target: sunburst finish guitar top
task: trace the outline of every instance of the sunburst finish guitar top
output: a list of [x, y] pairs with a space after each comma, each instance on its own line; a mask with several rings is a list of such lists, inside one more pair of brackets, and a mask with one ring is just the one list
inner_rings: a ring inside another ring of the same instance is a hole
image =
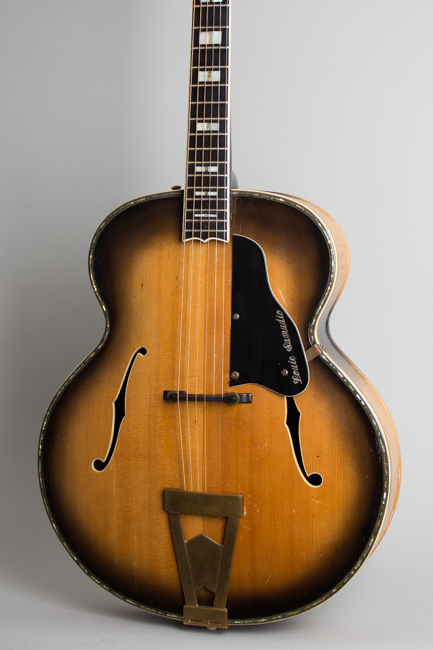
[[229, 2], [194, 2], [186, 190], [148, 196], [126, 204], [111, 214], [96, 232], [90, 251], [90, 276], [107, 321], [102, 341], [59, 389], [47, 412], [40, 441], [40, 477], [45, 506], [58, 535], [75, 560], [92, 578], [118, 596], [149, 611], [190, 624], [217, 627], [273, 621], [305, 611], [326, 600], [351, 578], [381, 539], [395, 508], [399, 481], [398, 445], [392, 421], [383, 403], [368, 381], [331, 341], [326, 323], [348, 273], [348, 253], [342, 233], [330, 217], [311, 203], [281, 194], [230, 189], [229, 110]]

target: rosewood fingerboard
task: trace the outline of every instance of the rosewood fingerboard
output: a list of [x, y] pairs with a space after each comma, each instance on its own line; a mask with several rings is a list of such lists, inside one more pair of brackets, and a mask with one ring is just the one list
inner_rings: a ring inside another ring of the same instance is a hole
[[230, 92], [229, 46], [230, 42], [230, 0], [194, 0], [192, 26], [189, 105], [187, 157], [183, 228], [183, 241], [194, 239], [205, 241], [211, 239], [229, 241], [230, 152], [230, 108], [229, 104]]

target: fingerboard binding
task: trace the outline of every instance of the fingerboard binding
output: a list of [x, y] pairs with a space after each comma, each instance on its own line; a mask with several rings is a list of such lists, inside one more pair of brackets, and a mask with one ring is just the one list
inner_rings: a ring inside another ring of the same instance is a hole
[[230, 0], [193, 0], [188, 120], [187, 157], [182, 238], [184, 242], [193, 239], [204, 241], [212, 239], [228, 242], [230, 237], [229, 227], [230, 203], [230, 83]]

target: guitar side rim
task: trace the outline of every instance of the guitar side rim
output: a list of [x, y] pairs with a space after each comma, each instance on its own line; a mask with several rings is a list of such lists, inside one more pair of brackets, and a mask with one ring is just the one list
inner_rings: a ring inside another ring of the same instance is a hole
[[[309, 610], [324, 602], [342, 588], [357, 571], [380, 542], [389, 524], [396, 506], [400, 482], [400, 460], [398, 442], [391, 418], [382, 400], [370, 383], [358, 369], [344, 354], [332, 340], [329, 330], [329, 318], [347, 279], [349, 264], [349, 256], [346, 241], [340, 229], [330, 216], [312, 203], [287, 195], [277, 193], [242, 190], [231, 191], [232, 199], [253, 197], [283, 203], [303, 213], [313, 221], [322, 233], [327, 245], [330, 263], [330, 270], [326, 289], [310, 323], [308, 335], [311, 346], [317, 346], [321, 360], [336, 374], [359, 402], [372, 423], [383, 460], [383, 492], [381, 505], [376, 524], [361, 556], [345, 577], [327, 593], [304, 607], [272, 616], [254, 619], [229, 619], [229, 625], [247, 625], [273, 622], [294, 616]], [[55, 395], [45, 415], [39, 442], [39, 477], [42, 496], [47, 513], [55, 531], [63, 545], [81, 569], [99, 585], [122, 600], [154, 614], [181, 621], [182, 615], [157, 610], [135, 601], [114, 590], [98, 578], [77, 558], [60, 531], [52, 514], [45, 488], [42, 463], [44, 440], [49, 418], [59, 398], [74, 379], [105, 345], [110, 333], [110, 316], [96, 282], [94, 270], [94, 253], [99, 238], [103, 230], [113, 218], [134, 205], [158, 199], [181, 197], [183, 191], [171, 191], [144, 196], [125, 203], [111, 213], [102, 223], [92, 239], [89, 255], [89, 273], [92, 285], [105, 317], [105, 329], [101, 339], [95, 347], [65, 380]]]
[[401, 484], [401, 459], [398, 438], [392, 418], [382, 398], [362, 372], [337, 345], [331, 336], [329, 323], [331, 314], [344, 288], [349, 273], [350, 259], [348, 246], [342, 230], [331, 216], [312, 202], [286, 194], [262, 192], [246, 192], [246, 194], [283, 202], [305, 214], [316, 223], [317, 227], [321, 230], [327, 244], [330, 257], [330, 273], [327, 289], [320, 302], [310, 323], [308, 335], [311, 346], [317, 346], [320, 351], [320, 357], [348, 388], [364, 409], [370, 419], [382, 448], [383, 458], [388, 460], [388, 467], [383, 469], [386, 477], [385, 513], [380, 531], [371, 549], [370, 554], [376, 549], [388, 529], [396, 508]]

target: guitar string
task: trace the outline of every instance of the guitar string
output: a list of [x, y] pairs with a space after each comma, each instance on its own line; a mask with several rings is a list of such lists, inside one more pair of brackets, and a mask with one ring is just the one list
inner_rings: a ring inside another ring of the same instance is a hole
[[[202, 262], [203, 224], [204, 204], [203, 187], [205, 179], [205, 142], [206, 132], [204, 129], [202, 137], [201, 184], [199, 227], [198, 252], [195, 243], [196, 218], [194, 207], [191, 221], [192, 227], [188, 274], [189, 280], [189, 310], [187, 338], [186, 373], [186, 393], [189, 394], [191, 370], [191, 359], [194, 354], [192, 348], [192, 330], [193, 294], [197, 295], [196, 349], [195, 353], [196, 357], [195, 424], [195, 451], [197, 467], [197, 487], [200, 488], [198, 409], [197, 397], [198, 393], [199, 344], [200, 326], [200, 305]], [[224, 197], [226, 217], [223, 222], [224, 228], [222, 232], [223, 240], [222, 271], [223, 277], [221, 302], [222, 306], [222, 314], [218, 315], [218, 279], [219, 275], [218, 258], [218, 235], [218, 215], [215, 222], [214, 264], [213, 311], [214, 332], [213, 341], [212, 393], [215, 397], [217, 379], [216, 330], [218, 319], [221, 318], [221, 355], [220, 359], [221, 377], [221, 395], [224, 394], [224, 326], [226, 248], [225, 239], [228, 233], [227, 222], [229, 207], [229, 198], [226, 184], [224, 191]], [[214, 108], [214, 82], [213, 75], [215, 64], [215, 38], [206, 38], [204, 44], [205, 70], [207, 66], [209, 52], [212, 56], [210, 82], [208, 86], [206, 75], [203, 85], [203, 124], [209, 117], [209, 123], [212, 124]], [[207, 339], [209, 287], [209, 261], [210, 247], [208, 243], [207, 249], [207, 273], [205, 311], [204, 374], [204, 382], [206, 385], [207, 369]], [[194, 487], [192, 442], [190, 409], [187, 398], [186, 408], [188, 452], [191, 491]], [[207, 451], [206, 430], [207, 418], [206, 411], [207, 405], [204, 397], [203, 417], [203, 443], [204, 465], [204, 480], [206, 492], [207, 460]], [[220, 178], [219, 173], [220, 153], [219, 131], [217, 131], [216, 161], [217, 165], [216, 182], [216, 207], [218, 208], [219, 200], [218, 191]], [[196, 110], [195, 119], [196, 126], [195, 133], [196, 137], [194, 158], [196, 164], [198, 151], [197, 142], [198, 129], [199, 85], [197, 78]], [[221, 78], [218, 87], [217, 117], [220, 124]], [[207, 201], [208, 205], [206, 219], [208, 225], [207, 236], [208, 242], [210, 237], [209, 226], [210, 222], [209, 211], [211, 198], [208, 193]], [[198, 78], [201, 51], [199, 31], [198, 29], [197, 69]], [[197, 203], [195, 198], [197, 173], [194, 169], [193, 180], [193, 207]], [[221, 433], [220, 449], [222, 455], [223, 404], [221, 401], [221, 422], [219, 426]], [[216, 430], [215, 415], [216, 402], [212, 399], [213, 409], [213, 438]], [[219, 6], [219, 25], [228, 32], [227, 25], [222, 26], [222, 7]], [[185, 280], [185, 272], [186, 242], [184, 241], [183, 278], [183, 285]], [[228, 128], [224, 132], [225, 150], [228, 154]], [[202, 27], [203, 8], [200, 2], [199, 19], [199, 27]], [[210, 114], [206, 115], [208, 87], [210, 91], [210, 99], [209, 104]], [[212, 156], [212, 127], [210, 127], [209, 137], [210, 143], [210, 159]], [[221, 52], [223, 45], [220, 43], [218, 64], [221, 70]], [[179, 362], [178, 395], [180, 390], [181, 361]], [[183, 326], [183, 307], [184, 301], [182, 297], [181, 320], [181, 331]], [[215, 465], [215, 440], [213, 440], [213, 466]], [[213, 24], [215, 27], [216, 9], [213, 4]], [[181, 452], [183, 458], [183, 437], [181, 431]], [[198, 265], [198, 279], [195, 279], [194, 270]], [[182, 429], [180, 410], [180, 404], [178, 404], [179, 412], [180, 429]], [[215, 469], [212, 480], [213, 490], [215, 486]], [[228, 118], [226, 109], [224, 115], [226, 126]], [[210, 8], [208, 6], [207, 21], [209, 23]], [[190, 94], [190, 105], [192, 109], [192, 88]], [[180, 358], [182, 354], [182, 341], [180, 347]], [[208, 394], [205, 384], [204, 395]], [[211, 184], [206, 191], [211, 191]], [[225, 167], [229, 168], [226, 159]], [[209, 181], [211, 182], [210, 174], [208, 170]], [[212, 47], [208, 48], [209, 40]]]
[[[201, 167], [201, 180], [200, 185], [202, 194], [201, 194], [199, 219], [200, 265], [199, 273], [201, 274], [203, 261], [203, 251], [206, 265], [205, 278], [205, 299], [204, 304], [198, 304], [198, 313], [203, 309], [204, 338], [200, 342], [200, 334], [199, 321], [197, 324], [197, 370], [196, 374], [198, 383], [199, 377], [199, 355], [202, 354], [202, 368], [201, 383], [203, 394], [203, 404], [202, 419], [199, 424], [199, 412], [197, 400], [198, 390], [196, 392], [196, 415], [197, 437], [197, 473], [199, 478], [204, 486], [204, 491], [206, 492], [206, 399], [207, 389], [206, 382], [207, 360], [207, 313], [208, 297], [207, 293], [209, 244], [203, 241], [203, 228], [204, 218], [208, 223], [208, 233], [209, 231], [209, 215], [205, 217], [204, 201], [205, 163], [205, 138], [206, 134], [205, 127], [203, 127], [202, 138]], [[203, 109], [202, 114], [203, 124], [206, 124], [206, 95], [207, 83], [205, 74], [203, 94]], [[208, 46], [206, 37], [204, 45], [204, 71], [207, 68]], [[198, 71], [201, 63], [202, 49], [199, 42], [197, 65]], [[197, 84], [197, 106], [196, 113], [197, 121], [199, 118], [199, 81]], [[203, 7], [201, 2], [200, 19], [200, 32], [202, 28]], [[201, 432], [202, 463], [200, 465], [200, 449], [199, 440]], [[206, 20], [206, 32], [208, 20]], [[208, 12], [205, 17], [208, 19]], [[199, 291], [199, 301], [201, 296]]]
[[[204, 375], [203, 379], [204, 389], [204, 395], [208, 395], [208, 365], [209, 343], [209, 316], [211, 312], [211, 305], [209, 288], [211, 251], [217, 244], [212, 241], [210, 232], [211, 216], [211, 202], [212, 198], [209, 193], [211, 189], [212, 141], [212, 127], [209, 125], [209, 161], [205, 159], [206, 131], [203, 132], [202, 147], [202, 177], [201, 185], [204, 192], [206, 178], [208, 179], [206, 189], [208, 193], [206, 211], [203, 207], [200, 212], [204, 216], [200, 217], [202, 225], [204, 218], [207, 225], [206, 240], [206, 286], [205, 309], [205, 337], [203, 350], [204, 356]], [[215, 44], [213, 38], [205, 38], [204, 65], [205, 71], [210, 73], [209, 78], [205, 75], [203, 98], [203, 123], [211, 125], [213, 117], [214, 74], [214, 60]], [[204, 396], [203, 409], [203, 473], [204, 491], [208, 492], [208, 466], [207, 462], [208, 448], [207, 442], [208, 414], [209, 406]], [[209, 18], [213, 10], [213, 20], [215, 17], [215, 6], [207, 7], [206, 22], [206, 31], [211, 31]], [[215, 354], [211, 356], [212, 361], [211, 374], [214, 375]], [[215, 395], [214, 384], [212, 380], [212, 395]], [[216, 405], [212, 398], [212, 411]], [[209, 102], [208, 99], [208, 88], [209, 90]], [[215, 309], [215, 298], [214, 300], [214, 311]]]
[[[209, 242], [209, 246], [214, 246], [213, 272], [214, 276], [213, 285], [213, 314], [212, 343], [212, 377], [211, 381], [212, 387], [212, 396], [215, 397], [215, 337], [216, 331], [215, 326], [216, 304], [215, 286], [217, 269], [216, 268], [217, 251], [218, 244], [216, 239], [218, 234], [216, 232], [214, 245]], [[211, 403], [212, 407], [212, 471], [211, 490], [215, 493], [215, 402], [213, 398]], [[212, 124], [214, 106], [213, 102], [214, 96], [214, 81], [215, 45], [213, 42], [211, 54], [211, 73], [212, 87], [210, 101], [210, 115], [209, 120]], [[215, 202], [216, 228], [218, 223], [218, 194]], [[212, 162], [212, 131], [210, 131], [209, 139], [210, 141], [210, 158]], [[215, 32], [215, 4], [213, 10], [213, 29]], [[216, 176], [218, 185], [218, 169]], [[218, 146], [217, 151], [216, 157], [218, 157]], [[212, 286], [209, 288], [212, 290]]]
[[[205, 332], [203, 350], [204, 357], [203, 380], [203, 392], [206, 397], [207, 392], [207, 361], [208, 339], [208, 318], [209, 296], [208, 292], [209, 272], [209, 255], [210, 251], [209, 244], [209, 240], [206, 243], [206, 273], [205, 310], [204, 314], [205, 328]], [[203, 427], [203, 476], [204, 492], [207, 492], [207, 405], [206, 398], [204, 396], [202, 425]], [[206, 99], [207, 89], [207, 85], [206, 74], [208, 57], [207, 42], [206, 38], [204, 54], [204, 68], [205, 72], [204, 76], [205, 80], [203, 94], [203, 123], [206, 123], [206, 113], [207, 103]], [[205, 156], [205, 132], [203, 132], [201, 163], [201, 186], [204, 187], [204, 178], [206, 165]], [[201, 215], [200, 220], [200, 234], [202, 237], [202, 228], [203, 218]], [[208, 235], [209, 233], [209, 222], [210, 218], [208, 213], [207, 221], [208, 223]], [[200, 209], [200, 214], [204, 215], [204, 210]], [[199, 58], [201, 53], [199, 50]]]
[[[192, 330], [193, 300], [195, 294], [196, 302], [196, 335], [197, 341], [195, 347], [195, 395], [193, 410], [196, 416], [194, 420], [195, 450], [198, 471], [199, 466], [198, 451], [198, 404], [197, 400], [198, 390], [198, 364], [199, 356], [198, 352], [199, 338], [200, 306], [201, 238], [198, 243], [198, 262], [195, 262], [197, 245], [195, 239], [196, 217], [195, 207], [196, 203], [197, 173], [198, 127], [199, 81], [199, 66], [197, 66], [197, 84], [195, 118], [195, 162], [192, 206], [193, 204], [192, 217], [190, 275], [190, 290], [188, 336], [188, 353], [186, 397], [186, 407], [188, 427], [188, 435], [190, 466], [190, 477], [191, 491], [194, 491], [193, 453], [192, 449], [190, 408], [188, 396], [190, 392], [189, 388], [190, 384], [191, 357], [194, 353], [191, 349], [192, 343]], [[200, 39], [203, 11], [202, 3], [200, 3], [198, 25], [195, 24], [196, 11], [194, 7], [194, 18], [193, 23], [196, 29], [193, 34], [192, 42], [194, 45], [195, 35], [197, 30], [197, 54], [199, 60], [200, 54]], [[195, 263], [198, 267], [197, 289], [194, 288], [195, 277], [197, 277], [197, 270], [195, 274]], [[201, 193], [200, 208], [200, 215], [202, 214], [203, 196]], [[200, 216], [200, 225], [199, 232], [201, 236], [201, 225], [202, 217]], [[197, 470], [197, 483], [199, 484], [199, 474]]]
[[197, 315], [195, 357], [196, 355], [195, 386], [195, 448], [197, 472], [197, 491], [200, 491], [200, 464], [199, 439], [200, 435], [199, 428], [199, 412], [198, 405], [199, 383], [199, 367], [200, 347], [201, 299], [201, 277], [202, 255], [202, 243], [201, 239], [202, 231], [201, 222], [200, 225], [200, 239], [197, 243], [198, 249], [198, 275], [196, 295], [197, 295], [197, 306], [196, 311]]
[[[207, 405], [206, 400], [207, 388], [206, 384], [207, 366], [207, 336], [208, 272], [209, 241], [203, 242], [204, 225], [207, 221], [207, 239], [209, 235], [209, 193], [206, 201], [203, 193], [206, 173], [205, 148], [206, 130], [203, 126], [202, 140], [200, 186], [201, 192], [200, 198], [199, 225], [199, 237], [198, 241], [199, 251], [199, 258], [197, 300], [197, 334], [196, 357], [196, 381], [195, 408], [197, 472], [198, 488], [200, 492], [200, 477], [206, 488], [206, 472], [204, 468], [206, 464], [206, 411]], [[206, 124], [206, 106], [207, 80], [205, 75], [203, 86], [203, 116], [199, 118], [199, 81], [197, 81], [196, 128], [196, 139], [198, 135], [197, 123], [199, 119], [203, 119], [203, 124]], [[202, 53], [204, 57], [204, 70], [207, 70], [208, 50], [208, 37], [202, 45], [198, 36], [197, 54], [197, 76], [199, 72]], [[198, 397], [200, 353], [203, 366], [201, 380], [203, 395], [203, 416], [201, 424], [199, 420]], [[203, 262], [203, 251], [205, 251], [205, 256], [207, 271], [205, 275], [206, 285], [204, 306], [201, 299], [201, 278]], [[208, 32], [209, 12], [208, 8], [203, 8], [202, 3], [200, 6], [199, 35], [202, 29], [204, 12], [206, 11], [206, 20], [204, 26]], [[205, 330], [204, 340], [200, 341], [200, 315], [204, 309], [203, 321]], [[204, 452], [204, 462], [200, 465], [200, 439], [201, 437], [202, 456]], [[207, 202], [208, 208], [203, 207]], [[197, 171], [194, 178], [198, 178]], [[196, 145], [198, 152], [197, 140]]]
[[[218, 413], [223, 414], [223, 402], [215, 403], [216, 388], [221, 384], [221, 400], [224, 393], [223, 386], [224, 335], [221, 333], [221, 353], [219, 359], [217, 353], [217, 326], [219, 318], [224, 325], [225, 258], [225, 245], [223, 241], [223, 269], [222, 300], [218, 300], [221, 296], [221, 284], [219, 283], [220, 267], [218, 263], [220, 246], [218, 229], [220, 201], [219, 193], [220, 177], [219, 167], [221, 154], [220, 141], [219, 127], [217, 131], [216, 162], [217, 169], [216, 174], [216, 210], [213, 273], [213, 350], [212, 357], [213, 361], [212, 374], [212, 393], [214, 398], [212, 404], [212, 492], [216, 492], [216, 463], [217, 441], [219, 441], [221, 450], [222, 432], [222, 424], [219, 420]], [[220, 72], [217, 89], [217, 103], [214, 107], [214, 87], [212, 81], [212, 91], [210, 105], [210, 122], [214, 119], [214, 109], [217, 109], [218, 128], [220, 124], [221, 80], [221, 62], [222, 42], [218, 44], [213, 39], [212, 46], [212, 73], [216, 65]], [[219, 25], [222, 32], [222, 10], [219, 6]], [[214, 4], [213, 9], [213, 27], [215, 32], [216, 9]], [[218, 54], [218, 61], [214, 62], [216, 53]], [[221, 371], [221, 382], [219, 382], [218, 375]], [[222, 304], [222, 312], [217, 308]], [[215, 45], [220, 45], [217, 50]], [[219, 429], [220, 435], [216, 436]], [[212, 134], [210, 140], [212, 146]]]
[[[203, 6], [200, 2], [198, 26], [196, 26], [198, 46], [197, 51], [197, 84], [195, 118], [195, 161], [194, 178], [191, 244], [190, 279], [190, 305], [188, 355], [188, 379], [186, 392], [189, 396], [189, 385], [191, 370], [195, 364], [195, 388], [194, 407], [190, 409], [188, 397], [186, 404], [188, 427], [190, 459], [191, 490], [194, 491], [194, 482], [197, 481], [197, 491], [199, 491], [200, 484], [199, 459], [199, 433], [198, 410], [198, 378], [199, 356], [200, 310], [201, 262], [202, 241], [201, 243], [203, 204], [203, 194], [200, 195], [199, 228], [199, 238], [196, 242], [196, 229], [197, 223], [195, 207], [198, 175], [196, 170], [197, 164], [198, 141], [199, 75], [200, 40], [203, 12]], [[195, 359], [194, 365], [194, 352], [191, 347], [194, 340], [192, 335], [193, 319], [193, 303], [195, 297], [196, 331]], [[195, 440], [195, 461], [197, 465], [196, 477], [193, 468], [193, 445], [191, 429], [193, 429]], [[194, 426], [191, 427], [191, 411], [195, 411]]]
[[[195, 345], [195, 370], [194, 374], [195, 378], [194, 403], [193, 408], [195, 412], [194, 422], [195, 446], [195, 451], [197, 467], [199, 467], [198, 450], [198, 373], [200, 318], [200, 292], [201, 270], [201, 238], [199, 238], [198, 245], [198, 259], [197, 263], [198, 269], [198, 274], [196, 269], [194, 274], [194, 258], [191, 259], [191, 306], [192, 304], [192, 296], [195, 291], [197, 304], [195, 312], [196, 316]], [[197, 165], [195, 165], [194, 174], [194, 184], [191, 243], [191, 252], [197, 247], [195, 244], [195, 230], [196, 226], [195, 213], [195, 193], [197, 173]], [[196, 148], [195, 159], [197, 163], [198, 115], [198, 66], [197, 69], [197, 93], [195, 113], [195, 142]], [[193, 489], [194, 479], [194, 474], [191, 455], [191, 490]], [[197, 471], [197, 491], [200, 491], [200, 477]], [[202, 8], [200, 3], [199, 25], [201, 26], [201, 16]], [[197, 276], [197, 288], [194, 287], [194, 283]], [[200, 50], [198, 47], [196, 55], [200, 56]], [[189, 401], [187, 396], [188, 412], [189, 419]], [[198, 38], [200, 41], [200, 29], [198, 29]], [[201, 220], [199, 231], [201, 236]], [[192, 329], [192, 323], [190, 318], [190, 326]], [[189, 390], [187, 390], [187, 395], [189, 394]]]
[[[210, 272], [210, 259], [212, 243], [210, 239], [211, 201], [211, 196], [208, 194], [207, 201], [208, 206], [206, 212], [207, 231], [206, 252], [206, 310], [205, 314], [206, 324], [206, 330], [204, 352], [205, 363], [204, 376], [204, 395], [208, 394], [208, 359], [209, 337], [209, 324], [210, 302], [209, 286]], [[205, 72], [205, 79], [206, 79], [203, 97], [203, 120], [206, 125], [208, 118], [211, 125], [212, 121], [213, 75], [213, 58], [209, 68], [209, 54], [213, 57], [213, 47], [208, 49], [208, 37], [206, 41], [204, 56], [204, 69], [210, 73], [209, 86], [207, 84], [207, 76]], [[204, 449], [204, 476], [205, 492], [208, 492], [207, 461], [208, 445], [207, 447], [208, 404], [204, 400], [203, 409], [203, 427]], [[212, 131], [210, 126], [209, 135], [210, 142], [209, 151], [209, 161], [205, 160], [205, 134], [203, 134], [202, 149], [202, 188], [204, 185], [206, 173], [209, 179], [207, 189], [209, 194], [210, 188], [210, 171], [205, 171], [206, 167], [210, 168], [212, 161], [212, 152], [211, 145]], [[206, 31], [209, 27], [209, 7], [207, 7], [207, 12]], [[210, 93], [210, 102], [207, 101], [208, 86]], [[201, 214], [205, 214], [205, 210], [201, 210]]]
[[[196, 329], [195, 362], [195, 396], [194, 400], [195, 418], [195, 448], [197, 472], [197, 491], [200, 491], [200, 464], [199, 439], [200, 435], [198, 402], [199, 386], [199, 369], [200, 347], [200, 330], [201, 298], [201, 277], [202, 255], [203, 250], [202, 245], [202, 206], [203, 198], [201, 195], [200, 206], [198, 252], [198, 275], [196, 295], [197, 299], [196, 311], [197, 317]], [[196, 151], [195, 158], [197, 163], [197, 149], [199, 110], [199, 74], [200, 52], [200, 43], [198, 43], [197, 56], [197, 91], [195, 115]], [[195, 211], [193, 211], [193, 219], [192, 240], [194, 243], [196, 224]], [[202, 22], [202, 7], [200, 4], [200, 15], [199, 24], [201, 28]], [[196, 166], [195, 164], [194, 178], [195, 183], [197, 176]], [[195, 205], [195, 197], [192, 204]], [[200, 34], [201, 29], [197, 31]], [[201, 181], [201, 186], [203, 185], [203, 181]]]
[[[191, 325], [192, 303], [192, 279], [194, 251], [194, 221], [192, 223], [193, 227], [191, 241], [188, 247], [189, 252], [188, 261], [188, 287], [189, 291], [188, 304], [187, 329], [186, 346], [187, 350], [186, 359], [186, 363], [185, 382], [183, 388], [188, 396], [189, 392], [190, 360]], [[187, 396], [185, 404], [185, 410], [187, 434], [189, 469], [189, 489], [193, 492], [193, 477], [192, 464], [191, 441], [191, 436], [189, 410], [190, 405]], [[195, 184], [195, 179], [194, 177], [193, 192], [193, 206], [192, 219], [194, 220], [194, 208]], [[192, 70], [191, 66], [191, 84], [193, 83]], [[192, 40], [192, 46], [194, 42], [194, 32], [193, 30]], [[190, 119], [189, 127], [191, 131], [191, 124], [192, 120]], [[193, 28], [194, 30], [194, 16], [193, 18]], [[194, 55], [192, 50], [191, 56]], [[193, 10], [195, 16], [194, 7]]]
[[[226, 10], [226, 22], [223, 21], [223, 8], [220, 4], [218, 22], [222, 36], [219, 51], [219, 61], [220, 77], [218, 89], [217, 116], [219, 125], [223, 123], [225, 126], [223, 137], [224, 145], [221, 149], [221, 136], [218, 128], [217, 182], [218, 204], [220, 204], [220, 175], [221, 152], [223, 153], [224, 163], [223, 190], [221, 200], [223, 208], [223, 228], [221, 232], [222, 241], [217, 237], [217, 251], [222, 248], [222, 263], [217, 271], [215, 292], [219, 314], [215, 315], [215, 331], [220, 320], [220, 341], [219, 368], [220, 378], [215, 378], [219, 384], [220, 394], [224, 396], [225, 366], [225, 304], [226, 282], [226, 265], [228, 209], [227, 195], [228, 185], [228, 152], [227, 133], [228, 123], [226, 118], [228, 109], [228, 96], [224, 96], [223, 122], [221, 120], [222, 86], [227, 84], [227, 78], [222, 78], [223, 68], [222, 54], [225, 48], [226, 60], [228, 52], [227, 28], [228, 24], [228, 15]], [[214, 426], [215, 436], [219, 432], [215, 453], [219, 450], [219, 467], [218, 480], [214, 471], [214, 482], [217, 483], [216, 492], [222, 492], [223, 450], [224, 418], [225, 408], [222, 400], [215, 414], [215, 422]], [[222, 273], [222, 283], [219, 277]]]
[[[226, 153], [226, 163], [225, 168], [227, 173], [224, 184], [224, 220], [223, 241], [222, 245], [223, 249], [223, 265], [222, 273], [223, 277], [222, 288], [221, 351], [221, 394], [224, 395], [225, 367], [225, 303], [226, 281], [226, 252], [228, 244], [228, 232], [230, 213], [229, 193], [228, 189], [230, 181], [228, 174], [230, 174], [228, 160], [228, 115], [229, 107], [228, 86], [229, 34], [229, 13], [227, 7], [226, 14], [226, 20], [224, 24], [226, 39], [225, 46], [226, 54], [225, 59], [226, 69], [226, 76], [224, 80], [227, 88], [224, 106], [224, 149]], [[222, 492], [223, 470], [223, 452], [224, 430], [224, 404], [222, 401], [221, 406], [220, 465], [220, 492]], [[221, 84], [219, 88], [218, 105], [218, 118], [220, 121], [221, 99]], [[220, 6], [220, 25], [222, 25], [222, 6]], [[220, 69], [222, 69], [222, 48], [220, 54]]]
[[[194, 13], [195, 8], [193, 3], [192, 30], [191, 41], [190, 62], [191, 60], [190, 71], [189, 104], [188, 119], [187, 142], [186, 180], [184, 198], [183, 221], [182, 270], [179, 339], [178, 370], [177, 395], [178, 421], [179, 425], [180, 446], [182, 469], [182, 475], [184, 490], [187, 491], [186, 468], [186, 462], [185, 458], [188, 452], [185, 448], [182, 418], [182, 412], [180, 400], [180, 391], [185, 389], [181, 384], [182, 368], [186, 367], [182, 356], [183, 352], [183, 343], [184, 329], [183, 325], [184, 317], [186, 263], [186, 252], [188, 205], [188, 192], [190, 188], [189, 174], [191, 126], [191, 115], [193, 84], [193, 65], [194, 31]], [[194, 195], [194, 183], [193, 185], [193, 197]], [[191, 226], [194, 227], [193, 221]]]
[[[216, 108], [218, 127], [216, 138], [217, 143], [216, 148], [216, 164], [217, 168], [216, 175], [216, 196], [215, 241], [214, 280], [214, 319], [213, 330], [214, 334], [213, 355], [214, 364], [212, 382], [214, 396], [220, 387], [220, 382], [217, 374], [221, 372], [221, 363], [222, 357], [217, 355], [218, 329], [218, 320], [223, 318], [224, 314], [219, 307], [221, 306], [220, 294], [221, 290], [221, 284], [219, 280], [221, 269], [219, 262], [219, 252], [221, 245], [223, 246], [223, 257], [225, 252], [224, 243], [220, 245], [218, 228], [219, 224], [220, 195], [219, 197], [220, 175], [219, 165], [221, 152], [220, 141], [220, 112], [221, 90], [221, 56], [223, 45], [221, 38], [221, 43], [214, 45], [212, 53], [212, 70], [216, 66], [220, 73], [218, 81], [216, 107], [214, 104], [214, 93], [212, 93], [211, 113], [213, 117]], [[212, 458], [213, 462], [212, 481], [212, 492], [218, 491], [216, 476], [216, 460], [217, 447], [220, 437], [218, 433], [220, 426], [218, 414], [222, 412], [223, 408], [223, 402], [214, 402], [212, 412]], [[214, 4], [213, 19], [214, 30], [217, 22], [222, 35], [223, 27], [221, 23], [221, 5], [217, 8]], [[217, 11], [219, 11], [218, 21], [215, 20], [217, 16]], [[223, 391], [220, 391], [222, 401]], [[216, 53], [219, 59], [216, 62]], [[224, 284], [222, 288], [224, 291]]]
[[[213, 394], [215, 395], [219, 383], [217, 375], [217, 353], [216, 349], [217, 341], [218, 305], [218, 250], [219, 246], [218, 237], [218, 230], [219, 214], [217, 208], [216, 215], [216, 230], [215, 249], [214, 272], [214, 295], [213, 356], [214, 363], [213, 370]], [[222, 408], [223, 402], [217, 405], [214, 401], [213, 404], [213, 424], [212, 431], [213, 451], [212, 492], [215, 493], [216, 489], [216, 447], [218, 439], [217, 433], [218, 427], [218, 413]], [[220, 156], [220, 149], [219, 128], [217, 134], [217, 172], [216, 174], [217, 198], [216, 204], [219, 209], [219, 172], [218, 163]], [[219, 102], [221, 97], [221, 62], [222, 38], [219, 49], [219, 66], [220, 74], [218, 86], [218, 96], [217, 109], [219, 114], [220, 106]], [[213, 23], [215, 26], [215, 21], [216, 9], [214, 4], [214, 17]], [[215, 48], [214, 48], [212, 62], [214, 66], [215, 56]], [[220, 9], [219, 21], [221, 26], [221, 7]], [[212, 102], [212, 115], [214, 107]], [[222, 34], [222, 27], [220, 27]]]
[[181, 388], [180, 385], [181, 369], [182, 347], [183, 321], [183, 313], [185, 269], [185, 255], [186, 251], [185, 242], [183, 243], [182, 264], [181, 296], [180, 317], [179, 349], [178, 362], [178, 381], [177, 390], [178, 398], [177, 402], [178, 410], [178, 416], [180, 440], [180, 446], [182, 469], [182, 476], [184, 489], [186, 492], [186, 481], [185, 458], [185, 454], [183, 442], [182, 421], [182, 416], [180, 407], [179, 392]]

